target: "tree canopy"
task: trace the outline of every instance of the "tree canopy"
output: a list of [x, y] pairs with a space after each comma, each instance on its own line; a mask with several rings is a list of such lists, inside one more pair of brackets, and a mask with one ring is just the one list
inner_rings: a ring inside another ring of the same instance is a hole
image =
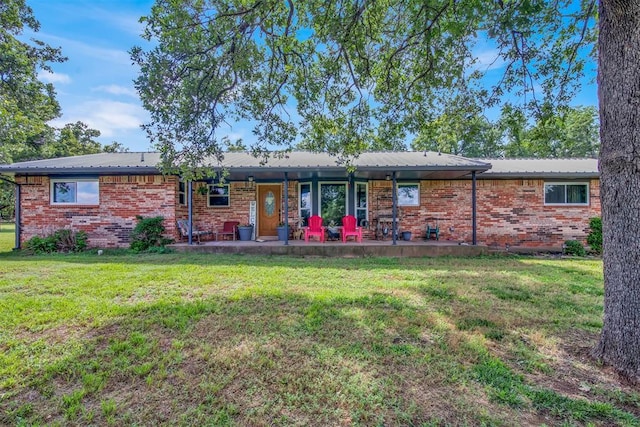
[[420, 132], [410, 146], [415, 150], [431, 150], [469, 157], [522, 157], [543, 158], [596, 157], [599, 150], [599, 129], [597, 111], [596, 107], [565, 107], [557, 108], [554, 114], [548, 115], [531, 120], [520, 110], [507, 106], [503, 109], [501, 117], [494, 121], [487, 119], [485, 115], [474, 106], [470, 110], [467, 104], [462, 103], [446, 111], [443, 115], [428, 123], [424, 124]]
[[38, 73], [42, 71], [51, 71], [50, 63], [65, 61], [59, 48], [54, 48], [38, 40], [32, 39], [30, 44], [18, 40], [17, 36], [22, 34], [25, 27], [37, 32], [40, 26], [31, 9], [23, 0], [8, 0], [0, 3], [0, 143], [0, 161], [4, 162], [13, 160], [8, 153], [12, 146], [21, 146], [18, 150], [23, 150], [25, 146], [37, 146], [48, 130], [46, 123], [60, 115], [60, 108], [55, 98], [55, 91], [52, 84], [45, 84], [38, 79]]
[[[300, 143], [309, 148], [348, 157], [370, 148], [402, 149], [429, 124], [453, 109], [455, 101], [471, 102], [474, 111], [518, 98], [517, 107], [541, 118], [568, 103], [593, 52], [595, 33], [595, 1], [560, 1], [551, 3], [539, 0], [458, 2], [449, 0], [368, 2], [363, 0], [337, 1], [215, 0], [157, 1], [146, 18], [145, 38], [156, 43], [148, 52], [134, 47], [132, 57], [142, 70], [135, 83], [146, 109], [151, 112], [151, 120], [145, 127], [152, 142], [163, 154], [166, 168], [176, 162], [184, 164], [186, 173], [208, 156], [221, 161], [220, 128], [226, 123], [248, 120], [255, 124], [253, 131], [256, 141], [251, 148], [258, 154], [266, 149], [286, 149]], [[490, 48], [494, 61], [504, 62], [500, 79], [491, 85], [483, 78], [490, 67], [480, 59], [481, 50]]]

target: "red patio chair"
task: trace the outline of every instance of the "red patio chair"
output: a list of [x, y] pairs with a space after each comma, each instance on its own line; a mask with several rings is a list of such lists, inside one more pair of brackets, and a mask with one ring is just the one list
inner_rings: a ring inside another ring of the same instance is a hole
[[325, 228], [326, 227], [322, 226], [323, 221], [322, 217], [317, 215], [313, 215], [308, 218], [308, 225], [305, 229], [305, 242], [309, 242], [309, 237], [318, 236], [320, 242], [325, 242]]
[[342, 218], [342, 228], [341, 230], [342, 240], [344, 244], [349, 236], [354, 236], [357, 242], [362, 242], [362, 228], [357, 226], [357, 222], [356, 218], [352, 215], [347, 215]]
[[234, 241], [236, 240], [237, 227], [240, 223], [237, 221], [225, 221], [222, 228], [216, 231], [216, 240], [219, 240], [220, 235], [224, 240], [226, 236], [231, 236]]

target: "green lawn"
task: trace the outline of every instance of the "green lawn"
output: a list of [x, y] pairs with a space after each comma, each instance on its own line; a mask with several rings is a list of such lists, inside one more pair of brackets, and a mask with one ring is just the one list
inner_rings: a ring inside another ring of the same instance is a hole
[[15, 228], [13, 223], [0, 223], [0, 253], [10, 251], [14, 248], [15, 244]]
[[340, 259], [199, 255], [106, 255], [0, 256], [0, 424], [109, 425], [415, 425], [640, 425], [640, 394], [588, 358], [602, 324], [602, 261], [531, 258]]

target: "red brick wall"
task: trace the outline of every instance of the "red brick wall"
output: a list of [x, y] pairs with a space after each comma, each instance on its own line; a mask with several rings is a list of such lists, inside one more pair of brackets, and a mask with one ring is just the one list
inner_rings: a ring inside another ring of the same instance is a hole
[[[413, 239], [420, 239], [425, 237], [427, 224], [440, 227], [440, 240], [462, 240], [462, 233], [465, 227], [471, 230], [471, 186], [470, 181], [414, 181], [419, 184], [420, 192], [420, 206], [398, 206], [399, 231], [411, 231]], [[392, 211], [392, 181], [371, 181], [369, 185], [369, 216], [370, 228], [364, 232], [368, 238], [374, 238], [378, 216], [385, 222]], [[453, 231], [448, 230], [453, 226]], [[457, 228], [462, 226], [462, 230]]]
[[[211, 230], [222, 229], [224, 221], [237, 221], [243, 224], [247, 223], [249, 219], [249, 207], [250, 201], [254, 201], [256, 196], [256, 186], [246, 182], [233, 182], [229, 183], [230, 207], [207, 207], [208, 195], [199, 194], [198, 188], [206, 186], [207, 183], [193, 182], [193, 223], [198, 229], [207, 230]], [[186, 206], [181, 208], [178, 217], [188, 219], [188, 211]]]
[[156, 216], [164, 216], [168, 235], [173, 238], [175, 231], [175, 207], [177, 203], [176, 194], [177, 185], [175, 177], [164, 177], [160, 175], [122, 175], [118, 176], [102, 176], [99, 180], [99, 190], [100, 204], [96, 206], [79, 205], [71, 206], [59, 206], [50, 204], [50, 179], [45, 176], [17, 176], [16, 181], [21, 184], [21, 239], [22, 243], [36, 235], [43, 236], [62, 228], [69, 228], [76, 231], [85, 230], [88, 234], [88, 246], [93, 247], [128, 247], [130, 240], [130, 234], [136, 223], [136, 214], [147, 217]]
[[[590, 180], [590, 206], [544, 206], [544, 180], [479, 180], [477, 182], [477, 243], [493, 246], [560, 247], [565, 240], [576, 239], [584, 242], [588, 233], [588, 218], [600, 215], [599, 180]], [[425, 180], [420, 182], [420, 205], [415, 207], [397, 207], [401, 231], [411, 231], [414, 239], [424, 238], [427, 223], [440, 228], [440, 240], [447, 241], [472, 243], [471, 180]], [[256, 199], [257, 185], [244, 182], [230, 183], [231, 207], [220, 208], [207, 207], [207, 197], [194, 191], [194, 222], [197, 228], [214, 230], [227, 220], [248, 222], [249, 202]], [[380, 215], [391, 216], [392, 204], [391, 194], [392, 182], [383, 180], [369, 182], [369, 226], [364, 231], [364, 238], [374, 239], [376, 219]], [[289, 222], [294, 225], [298, 220], [298, 182], [289, 181]], [[187, 218], [187, 208], [178, 206], [178, 217]], [[194, 190], [205, 183], [194, 183]]]
[[[229, 182], [230, 203], [230, 207], [208, 207], [207, 202], [208, 196], [199, 193], [198, 188], [206, 186], [205, 182], [193, 182], [193, 221], [195, 226], [199, 229], [216, 231], [214, 230], [222, 228], [225, 221], [237, 221], [243, 224], [249, 222], [249, 216], [250, 202], [256, 200], [257, 194], [257, 188], [259, 184], [246, 182]], [[296, 181], [289, 181], [289, 195], [288, 199], [289, 207], [289, 221], [292, 225], [297, 222], [298, 212], [298, 194], [297, 196], [298, 186]], [[177, 205], [176, 217], [188, 219], [188, 211], [187, 206]], [[281, 208], [284, 216], [284, 200]], [[281, 194], [284, 194], [284, 184], [281, 184], [283, 190]]]
[[[486, 180], [478, 179], [477, 184], [477, 242], [491, 246], [560, 247], [565, 240], [574, 239], [584, 242], [589, 231], [588, 222], [591, 217], [600, 216], [599, 180], [590, 180], [589, 206], [544, 206], [544, 180]], [[420, 207], [399, 207], [400, 231], [412, 231], [414, 238], [424, 238], [427, 224], [438, 225], [440, 229], [440, 240], [472, 243], [471, 180], [434, 180], [420, 182]], [[378, 213], [385, 215], [391, 212], [391, 181], [374, 181], [369, 183], [369, 217], [371, 225], [365, 234], [372, 239]]]
[[531, 247], [560, 247], [565, 240], [579, 240], [586, 244], [586, 237], [589, 232], [589, 219], [601, 215], [600, 201], [599, 180], [589, 180], [589, 206], [544, 206], [544, 180], [538, 179], [530, 180], [478, 180], [478, 236], [481, 242], [488, 245], [504, 247], [505, 245]]
[[[560, 247], [565, 240], [574, 239], [584, 242], [589, 231], [588, 224], [589, 218], [600, 215], [599, 180], [590, 180], [589, 206], [544, 206], [544, 180], [479, 180], [477, 182], [477, 243], [491, 246]], [[397, 207], [401, 231], [411, 231], [414, 238], [425, 238], [426, 224], [439, 225], [441, 240], [472, 243], [471, 180], [432, 180], [420, 182], [420, 207]], [[373, 238], [377, 217], [391, 214], [391, 181], [371, 181], [369, 185], [369, 212], [370, 228], [364, 232], [368, 238]]]
[[[106, 176], [100, 178], [100, 206], [54, 206], [50, 204], [50, 183], [47, 177], [16, 177], [17, 182], [22, 183], [22, 241], [64, 227], [88, 231], [89, 245], [97, 247], [126, 247], [129, 243], [129, 235], [136, 222], [135, 215], [152, 216], [161, 215], [165, 217], [165, 225], [171, 237], [179, 238], [175, 226], [175, 219], [188, 217], [187, 206], [178, 204], [176, 177], [149, 176]], [[584, 242], [588, 233], [588, 219], [600, 214], [599, 180], [590, 180], [589, 206], [544, 206], [544, 180], [503, 180], [477, 179], [477, 243], [493, 246], [560, 247], [565, 240], [576, 239]], [[424, 238], [427, 224], [440, 226], [440, 240], [472, 243], [471, 207], [471, 180], [426, 180], [420, 182], [420, 205], [415, 207], [399, 207], [400, 231], [412, 231], [414, 240]], [[248, 222], [250, 201], [256, 200], [257, 184], [245, 182], [231, 182], [230, 187], [231, 207], [207, 207], [207, 196], [198, 193], [197, 188], [205, 183], [194, 183], [193, 208], [194, 226], [199, 229], [214, 230], [221, 228], [224, 221]], [[364, 238], [374, 238], [376, 218], [391, 214], [391, 181], [369, 181], [369, 227], [364, 230]], [[294, 225], [298, 220], [298, 183], [292, 180], [289, 184], [289, 222]]]

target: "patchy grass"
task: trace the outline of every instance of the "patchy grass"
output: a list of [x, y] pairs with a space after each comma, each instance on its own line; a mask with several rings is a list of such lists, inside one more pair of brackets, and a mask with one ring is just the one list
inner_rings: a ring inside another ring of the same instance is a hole
[[107, 252], [103, 257], [91, 254], [38, 256], [0, 255], [0, 408], [0, 424], [126, 425], [130, 424], [241, 425], [640, 425], [639, 394], [588, 358], [588, 351], [596, 342], [602, 318], [602, 264], [596, 260], [556, 260], [532, 258], [337, 259], [165, 254], [132, 255]]

